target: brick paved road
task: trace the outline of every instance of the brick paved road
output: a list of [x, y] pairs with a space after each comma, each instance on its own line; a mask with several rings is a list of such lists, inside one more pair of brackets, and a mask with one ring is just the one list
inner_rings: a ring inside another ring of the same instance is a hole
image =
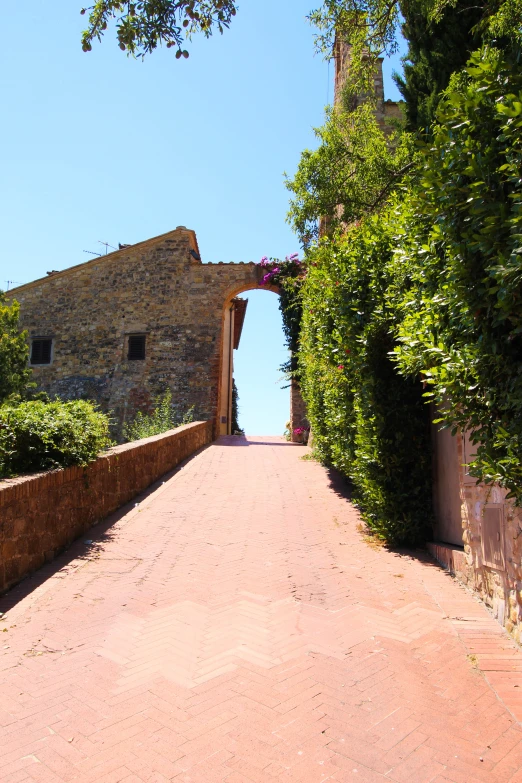
[[357, 530], [357, 511], [331, 487], [326, 471], [314, 462], [300, 460], [306, 449], [273, 438], [223, 439], [203, 452], [132, 510], [110, 525], [100, 525], [62, 557], [0, 600], [0, 710], [0, 780], [4, 783], [80, 781], [99, 783], [162, 783], [173, 780], [182, 783], [358, 782], [433, 783], [522, 783], [522, 730], [515, 716], [522, 716], [522, 656], [483, 607], [433, 564], [420, 558], [370, 548]]

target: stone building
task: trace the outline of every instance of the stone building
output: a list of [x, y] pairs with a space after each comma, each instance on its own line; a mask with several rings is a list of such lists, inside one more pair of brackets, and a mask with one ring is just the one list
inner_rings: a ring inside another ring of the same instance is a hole
[[96, 400], [104, 410], [112, 412], [118, 429], [139, 410], [147, 411], [156, 395], [170, 387], [173, 401], [181, 414], [194, 405], [196, 420], [213, 419], [215, 435], [230, 433], [233, 350], [238, 347], [247, 303], [237, 295], [260, 286], [261, 272], [255, 263], [202, 264], [195, 232], [181, 226], [173, 231], [62, 271], [11, 290], [8, 295], [21, 302], [21, 327], [29, 332], [30, 362], [39, 389], [66, 399], [84, 398]]

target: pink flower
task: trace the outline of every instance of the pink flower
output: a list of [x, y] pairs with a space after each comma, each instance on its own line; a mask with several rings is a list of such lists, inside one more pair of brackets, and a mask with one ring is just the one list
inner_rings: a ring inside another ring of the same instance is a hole
[[340, 364], [341, 365], [338, 365], [337, 369], [342, 370], [344, 369], [344, 365]]

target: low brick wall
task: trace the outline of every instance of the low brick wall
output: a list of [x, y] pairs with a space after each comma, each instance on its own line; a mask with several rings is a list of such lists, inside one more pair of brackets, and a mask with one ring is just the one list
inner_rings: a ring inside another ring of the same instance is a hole
[[52, 558], [95, 523], [103, 519], [129, 501], [200, 448], [212, 441], [212, 421], [189, 424], [163, 434], [113, 448], [86, 467], [74, 467], [0, 481], [0, 591], [5, 590]]

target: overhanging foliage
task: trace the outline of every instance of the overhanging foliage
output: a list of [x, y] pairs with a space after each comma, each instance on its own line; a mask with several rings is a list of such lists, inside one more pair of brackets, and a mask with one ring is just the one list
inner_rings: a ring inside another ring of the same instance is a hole
[[118, 44], [121, 49], [135, 56], [143, 56], [151, 52], [164, 42], [168, 48], [175, 47], [177, 58], [189, 56], [188, 50], [182, 48], [184, 42], [196, 33], [203, 33], [207, 38], [216, 30], [222, 33], [236, 13], [237, 3], [233, 0], [96, 0], [93, 6], [81, 10], [82, 15], [89, 10], [89, 24], [82, 36], [82, 51], [91, 51], [93, 39], [101, 40], [111, 22], [115, 21]]

